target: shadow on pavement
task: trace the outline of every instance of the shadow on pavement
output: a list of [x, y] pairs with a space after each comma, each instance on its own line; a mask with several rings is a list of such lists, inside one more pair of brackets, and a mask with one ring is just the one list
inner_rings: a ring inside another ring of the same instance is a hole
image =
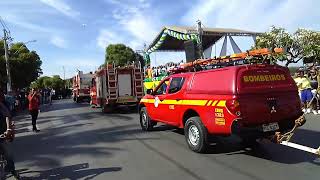
[[[258, 143], [257, 146], [248, 147], [242, 144], [240, 138], [235, 136], [228, 137], [210, 137], [211, 144], [208, 151], [204, 154], [220, 154], [231, 155], [242, 154], [259, 158], [285, 164], [296, 164], [304, 162], [308, 162], [316, 165], [320, 165], [317, 155], [312, 154], [300, 150], [269, 142]], [[306, 129], [298, 129], [293, 137], [291, 141], [296, 143], [315, 148], [318, 148], [320, 145], [320, 140], [318, 141], [320, 136], [320, 132]], [[159, 125], [154, 128], [154, 131], [166, 131], [184, 136], [183, 129], [178, 129], [170, 126], [164, 125]], [[176, 144], [187, 147], [184, 141], [180, 142], [174, 141]], [[175, 140], [170, 139], [169, 140], [173, 141]]]
[[57, 100], [53, 101], [52, 105], [45, 105], [45, 108], [42, 108], [42, 112], [55, 111], [61, 110], [65, 110], [84, 107], [88, 107], [91, 105], [88, 103], [76, 103], [69, 99], [64, 99], [62, 100]]
[[103, 113], [107, 115], [110, 114], [138, 114], [138, 108], [135, 106], [130, 106], [120, 105], [122, 106], [118, 106], [111, 111], [112, 112], [106, 113], [107, 112]]
[[[144, 132], [136, 128], [136, 125], [131, 125], [115, 126], [97, 129], [80, 128], [83, 126], [91, 126], [91, 124], [83, 123], [82, 124], [80, 119], [77, 124], [64, 124], [58, 127], [53, 127], [40, 131], [42, 132], [36, 134], [32, 133], [17, 137], [12, 144], [15, 149], [19, 149], [19, 153], [14, 153], [16, 163], [17, 162], [28, 162], [28, 165], [33, 166], [41, 167], [43, 168], [61, 165], [61, 161], [65, 158], [76, 155], [93, 155], [97, 157], [106, 158], [112, 157], [114, 153], [121, 151], [126, 151], [128, 150], [116, 147], [109, 147], [97, 145], [101, 143], [115, 143], [125, 141], [137, 140], [136, 134], [137, 135]], [[57, 158], [58, 155], [64, 158]], [[153, 138], [143, 138], [146, 139], [155, 139]]]
[[[121, 167], [98, 168], [94, 169], [90, 169], [88, 163], [82, 163], [84, 164], [79, 164], [68, 166], [61, 167], [48, 170], [41, 171], [37, 171], [21, 170], [19, 172], [22, 177], [22, 180], [41, 180], [46, 179], [50, 180], [63, 179], [67, 179], [74, 180], [82, 178], [87, 179], [85, 180], [93, 179], [98, 176], [104, 173], [121, 171]], [[28, 174], [32, 174], [30, 173], [34, 174], [38, 174], [36, 175], [28, 176]]]

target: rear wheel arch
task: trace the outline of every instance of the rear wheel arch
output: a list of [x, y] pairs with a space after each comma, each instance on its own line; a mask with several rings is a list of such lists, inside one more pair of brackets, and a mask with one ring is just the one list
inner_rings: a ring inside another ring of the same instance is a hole
[[140, 112], [143, 107], [146, 107], [144, 103], [142, 103], [138, 105], [138, 109], [139, 111], [137, 112]]
[[181, 124], [181, 127], [184, 127], [187, 120], [192, 117], [200, 117], [199, 113], [196, 111], [192, 109], [188, 109], [188, 110], [184, 112]]

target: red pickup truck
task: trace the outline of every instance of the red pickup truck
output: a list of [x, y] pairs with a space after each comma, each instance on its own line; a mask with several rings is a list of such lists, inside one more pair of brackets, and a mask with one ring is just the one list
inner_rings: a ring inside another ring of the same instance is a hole
[[208, 137], [212, 135], [217, 136], [227, 136], [233, 134], [239, 135], [245, 141], [252, 142], [259, 138], [263, 138], [271, 135], [277, 132], [285, 132], [293, 128], [296, 119], [303, 115], [300, 104], [297, 87], [289, 72], [288, 68], [276, 65], [260, 64], [254, 65], [246, 65], [232, 66], [216, 69], [194, 72], [175, 74], [168, 77], [161, 82], [154, 90], [148, 90], [147, 94], [141, 99], [139, 108], [140, 116], [140, 122], [142, 130], [149, 131], [159, 122], [165, 123], [179, 128], [183, 128], [188, 146], [195, 152], [205, 152], [208, 146]]

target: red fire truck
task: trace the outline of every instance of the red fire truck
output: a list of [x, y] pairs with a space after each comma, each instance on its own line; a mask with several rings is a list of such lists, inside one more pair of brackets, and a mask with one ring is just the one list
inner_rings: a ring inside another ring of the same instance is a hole
[[[159, 122], [184, 129], [186, 141], [191, 150], [198, 152], [203, 152], [208, 149], [210, 142], [210, 136], [229, 136], [233, 134], [240, 136], [247, 145], [255, 145], [257, 139], [268, 139], [274, 142], [315, 154], [320, 155], [320, 147], [317, 149], [290, 142], [291, 137], [296, 129], [304, 124], [305, 120], [300, 104], [297, 87], [289, 72], [288, 68], [277, 65], [270, 65], [268, 56], [272, 53], [280, 53], [284, 52], [281, 48], [277, 48], [272, 52], [267, 49], [254, 50], [243, 53], [211, 59], [201, 60], [185, 64], [179, 72], [166, 78], [154, 89], [147, 90], [147, 95], [142, 98], [140, 102], [140, 122], [142, 130], [149, 131]], [[186, 73], [180, 73], [183, 69]]]
[[90, 86], [93, 76], [92, 72], [85, 74], [81, 71], [78, 71], [76, 75], [76, 76], [73, 77], [73, 90], [72, 97], [73, 95], [73, 100], [78, 103], [83, 101], [86, 100], [90, 101]]
[[138, 104], [143, 95], [143, 73], [140, 64], [133, 63], [132, 65], [124, 66], [120, 67], [116, 67], [114, 63], [100, 67], [97, 71], [96, 70], [91, 86], [91, 105], [95, 107], [101, 107], [103, 112], [109, 112], [113, 110], [117, 105], [126, 105], [134, 107]]

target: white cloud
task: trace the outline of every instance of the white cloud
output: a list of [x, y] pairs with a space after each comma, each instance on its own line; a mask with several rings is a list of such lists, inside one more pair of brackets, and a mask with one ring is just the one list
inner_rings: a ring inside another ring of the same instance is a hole
[[90, 72], [94, 72], [102, 63], [103, 65], [103, 60], [100, 61], [96, 59], [98, 58], [87, 57], [89, 58], [80, 57], [78, 58], [56, 57], [53, 65], [48, 63], [43, 65], [42, 67], [44, 72], [43, 76], [48, 76], [59, 75], [62, 79], [64, 74], [63, 68], [64, 66], [65, 72], [65, 78], [69, 78], [73, 77], [76, 73], [77, 69], [78, 69], [86, 73]]
[[[121, 22], [125, 29], [129, 32], [139, 41], [150, 41], [157, 35], [157, 31], [159, 31], [161, 30], [155, 27], [157, 26], [156, 24], [152, 19], [142, 14], [138, 13], [137, 13], [131, 18], [123, 18], [121, 21]], [[151, 25], [154, 23], [155, 23], [155, 25]]]
[[290, 30], [295, 30], [299, 27], [309, 26], [315, 28], [319, 28], [319, 25], [313, 24], [311, 23], [320, 18], [320, 14], [318, 10], [320, 3], [320, 1], [308, 0], [301, 1], [301, 0], [276, 1], [272, 0], [268, 1], [242, 0], [230, 0], [227, 2], [223, 0], [200, 0], [182, 17], [181, 21], [189, 25], [195, 24], [196, 20], [200, 19], [207, 27], [222, 27], [244, 29], [255, 31], [266, 31], [272, 25], [282, 26]]
[[33, 23], [31, 23], [27, 21], [15, 16], [16, 15], [7, 14], [9, 15], [4, 15], [3, 17], [5, 20], [6, 21], [10, 23], [26, 29], [28, 29], [37, 32], [51, 33], [57, 30], [54, 30], [56, 29], [44, 27]]
[[130, 47], [134, 50], [138, 48], [140, 44], [135, 40], [128, 40], [127, 36], [126, 36], [120, 32], [118, 30], [118, 32], [107, 29], [101, 29], [97, 38], [97, 44], [100, 48], [104, 50], [109, 44], [114, 44], [121, 43], [126, 45]]
[[99, 46], [105, 48], [106, 44], [115, 43], [125, 43], [135, 50], [136, 49], [142, 49], [144, 43], [149, 43], [157, 34], [160, 29], [160, 23], [155, 17], [153, 13], [149, 11], [150, 3], [145, 0], [140, 0], [133, 2], [122, 2], [114, 0], [104, 0], [108, 3], [110, 3], [115, 6], [113, 11], [112, 16], [118, 23], [117, 29], [111, 30], [105, 28], [101, 29], [98, 37], [97, 42]]
[[[196, 3], [195, 4], [182, 18], [182, 22], [188, 24], [188, 25], [192, 25], [196, 24], [196, 21], [199, 20], [203, 21], [205, 23], [209, 22], [211, 18], [211, 20], [217, 18], [214, 16], [208, 16], [215, 12], [218, 7], [224, 3], [224, 0], [209, 0], [205, 1], [201, 0]], [[223, 11], [222, 8], [220, 12], [219, 10], [219, 13]], [[227, 3], [225, 4], [229, 4], [231, 3]]]
[[64, 58], [64, 60], [57, 61], [56, 64], [59, 66], [76, 67], [74, 68], [81, 67], [88, 67], [90, 68], [98, 66], [102, 64], [102, 61], [101, 63], [97, 62], [97, 60], [89, 58], [69, 59]]
[[67, 48], [68, 46], [67, 42], [62, 38], [58, 36], [53, 36], [50, 41], [50, 43], [56, 46], [56, 47], [63, 48]]
[[[223, 0], [199, 0], [191, 8], [181, 19], [181, 23], [188, 25], [195, 25], [196, 20], [200, 19], [206, 27], [212, 27], [229, 28], [242, 29], [251, 31], [264, 32], [269, 30], [272, 25], [283, 27], [292, 32], [300, 28], [305, 28], [320, 29], [320, 24], [315, 20], [320, 18], [320, 13], [319, 11], [320, 1], [308, 0], [300, 1], [302, 0], [293, 0], [281, 1], [271, 0], [267, 1], [245, 0], [229, 0], [227, 3]], [[234, 39], [242, 50], [246, 50], [252, 46], [253, 42], [252, 38], [243, 38], [235, 37]], [[222, 41], [217, 43], [217, 55], [219, 55], [222, 44]], [[233, 53], [230, 48], [228, 53]]]
[[80, 14], [79, 12], [74, 10], [67, 4], [61, 0], [39, 0], [43, 3], [55, 9], [65, 15], [69, 17], [74, 18], [78, 17]]
[[102, 29], [102, 31], [101, 29], [97, 38], [97, 44], [100, 48], [105, 49], [108, 44], [116, 43], [120, 43], [122, 41], [120, 37], [116, 37], [118, 36], [113, 32], [107, 29]]

